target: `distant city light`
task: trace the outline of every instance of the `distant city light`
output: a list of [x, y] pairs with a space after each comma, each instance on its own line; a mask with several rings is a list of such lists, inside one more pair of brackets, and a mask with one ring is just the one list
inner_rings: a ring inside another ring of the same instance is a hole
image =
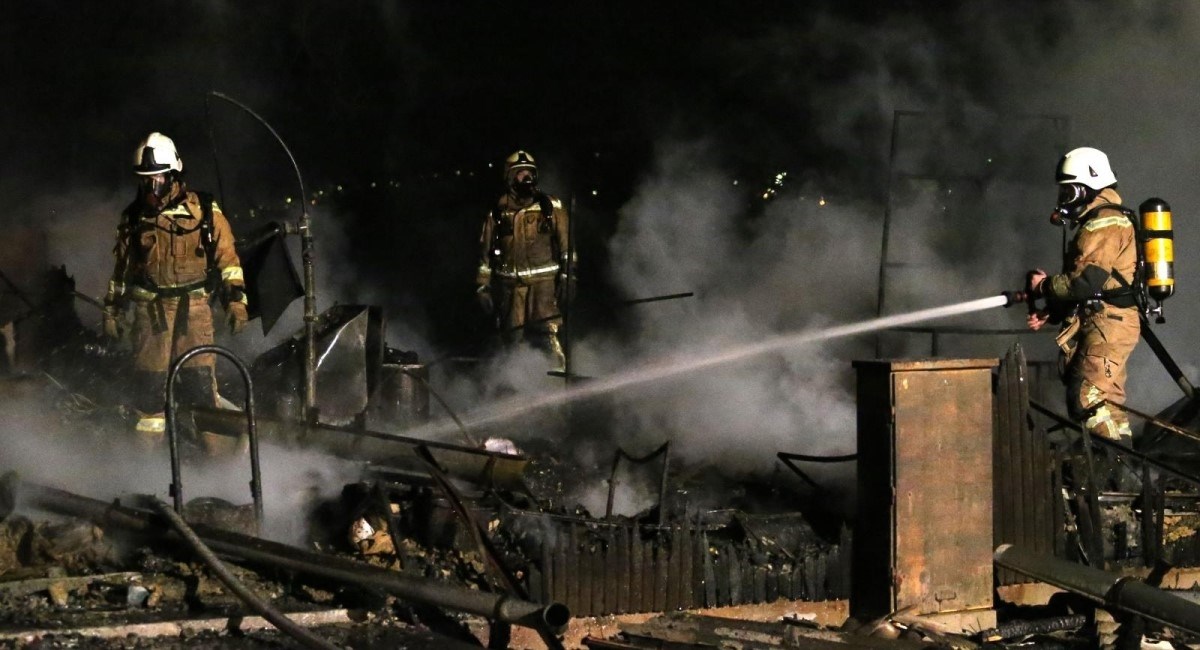
[[592, 196], [597, 196], [598, 192], [597, 190], [592, 190], [591, 192]]
[[820, 206], [824, 206], [826, 205], [826, 201], [822, 196], [818, 201], [818, 205]]

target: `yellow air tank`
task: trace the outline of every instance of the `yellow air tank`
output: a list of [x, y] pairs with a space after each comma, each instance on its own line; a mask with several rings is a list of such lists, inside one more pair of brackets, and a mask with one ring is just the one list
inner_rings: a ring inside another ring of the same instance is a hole
[[1143, 202], [1139, 208], [1141, 219], [1141, 234], [1145, 267], [1145, 281], [1148, 295], [1159, 303], [1173, 295], [1175, 289], [1172, 217], [1170, 207], [1163, 199], [1151, 198]]

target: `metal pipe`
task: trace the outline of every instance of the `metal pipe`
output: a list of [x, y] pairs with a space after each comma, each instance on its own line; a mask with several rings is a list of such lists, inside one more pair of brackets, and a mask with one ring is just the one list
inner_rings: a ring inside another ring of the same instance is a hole
[[857, 453], [853, 454], [826, 456], [821, 456], [791, 453], [787, 452], [777, 452], [777, 458], [811, 487], [818, 492], [824, 492], [824, 488], [813, 479], [797, 465], [796, 461], [819, 463], [835, 463], [855, 461], [858, 457]]
[[667, 505], [666, 504], [666, 495], [668, 484], [668, 478], [670, 467], [670, 451], [671, 441], [667, 440], [661, 447], [663, 456], [663, 466], [660, 480], [659, 501], [659, 508], [658, 517], [660, 526], [665, 526]]
[[[1143, 453], [1094, 433], [1089, 432], [1092, 441], [1118, 451], [1125, 456], [1136, 459], [1140, 462], [1150, 465], [1160, 472], [1196, 485], [1200, 487], [1200, 476], [1190, 474], [1171, 467]], [[1032, 408], [1062, 425], [1074, 428], [1080, 426], [1072, 420], [1036, 401], [1031, 399], [1029, 403]]]
[[405, 369], [401, 366], [401, 372], [407, 376], [421, 384], [440, 405], [459, 428], [467, 443], [473, 447], [482, 447], [481, 443], [472, 436], [466, 426], [439, 392], [434, 389], [428, 380], [419, 374]]
[[997, 565], [1086, 597], [1109, 609], [1114, 609], [1146, 618], [1167, 626], [1195, 634], [1200, 634], [1200, 606], [1144, 583], [1131, 576], [1123, 576], [1052, 557], [1024, 551], [1009, 544], [998, 546], [994, 554], [994, 560]]
[[[203, 542], [218, 554], [325, 579], [348, 585], [378, 589], [403, 599], [490, 618], [503, 622], [534, 628], [542, 628], [562, 633], [570, 619], [570, 610], [560, 603], [540, 604], [505, 595], [480, 591], [411, 576], [340, 557], [318, 553], [254, 537], [196, 524], [193, 528]], [[88, 519], [102, 526], [111, 525], [134, 532], [179, 540], [176, 532], [163, 529], [162, 523], [149, 513], [32, 483], [22, 483], [18, 489], [22, 503], [60, 514]]]
[[1148, 344], [1155, 355], [1184, 394], [1189, 400], [1195, 399], [1196, 393], [1194, 387], [1181, 370], [1150, 326], [1149, 320], [1145, 314], [1139, 314], [1141, 325], [1140, 332], [1142, 337]]
[[1137, 410], [1126, 405], [1104, 400], [1103, 403], [1112, 406], [1141, 418], [1163, 429], [1194, 441], [1200, 442], [1200, 432], [1193, 431], [1179, 426], [1150, 414]]
[[212, 354], [225, 357], [233, 363], [243, 378], [245, 389], [245, 410], [251, 467], [251, 479], [250, 486], [257, 526], [260, 531], [263, 519], [262, 487], [258, 440], [254, 410], [253, 384], [248, 368], [233, 352], [223, 347], [214, 345], [203, 345], [190, 349], [173, 362], [168, 373], [166, 386], [167, 392], [165, 411], [169, 444], [172, 476], [170, 491], [176, 512], [182, 514], [184, 501], [183, 497], [178, 444], [178, 433], [175, 403], [175, 387], [177, 375], [182, 366], [192, 358], [202, 354]]
[[568, 215], [567, 242], [567, 254], [564, 263], [564, 279], [565, 286], [561, 294], [565, 299], [563, 305], [558, 305], [559, 311], [563, 315], [562, 336], [560, 343], [564, 352], [564, 362], [563, 371], [564, 385], [569, 386], [572, 378], [571, 303], [573, 298], [571, 286], [571, 282], [576, 280], [573, 267], [575, 259], [575, 223], [577, 218], [576, 209], [576, 199], [573, 192], [570, 201], [570, 207]]
[[313, 422], [317, 421], [316, 406], [316, 347], [315, 336], [317, 319], [315, 293], [315, 255], [309, 215], [307, 209], [308, 200], [302, 177], [294, 156], [284, 141], [267, 121], [243, 103], [218, 91], [210, 91], [210, 95], [224, 100], [242, 109], [263, 125], [282, 147], [294, 169], [299, 187], [300, 195], [299, 200], [301, 212], [297, 229], [301, 239], [301, 246], [304, 275], [305, 292], [304, 309], [305, 339], [304, 416], [306, 421]]
[[[898, 110], [894, 110], [888, 162], [888, 170], [887, 197], [885, 203], [882, 227], [879, 268], [877, 282], [877, 306], [876, 313], [877, 317], [882, 316], [886, 294], [886, 269], [888, 262], [888, 253], [891, 217], [892, 217], [892, 197], [896, 172], [896, 161], [899, 137], [898, 135], [900, 118], [905, 115], [914, 113]], [[875, 358], [881, 357], [882, 352], [882, 336], [878, 332], [875, 337]]]

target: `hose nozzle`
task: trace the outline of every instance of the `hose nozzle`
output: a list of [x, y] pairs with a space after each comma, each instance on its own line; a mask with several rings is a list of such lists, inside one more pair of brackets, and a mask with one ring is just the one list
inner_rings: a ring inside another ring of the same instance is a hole
[[1028, 302], [1029, 298], [1029, 293], [1025, 291], [1004, 291], [1001, 295], [1005, 297], [1006, 301], [1004, 305], [1005, 308], [1010, 307], [1015, 304]]

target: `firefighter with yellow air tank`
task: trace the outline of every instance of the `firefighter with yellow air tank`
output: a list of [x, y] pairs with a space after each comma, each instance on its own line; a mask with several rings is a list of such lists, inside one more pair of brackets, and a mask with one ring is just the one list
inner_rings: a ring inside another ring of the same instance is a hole
[[[1126, 399], [1127, 360], [1140, 339], [1139, 289], [1144, 285], [1139, 274], [1139, 238], [1132, 211], [1121, 206], [1116, 177], [1104, 152], [1086, 147], [1073, 150], [1062, 157], [1057, 170], [1059, 197], [1053, 220], [1074, 227], [1076, 232], [1064, 252], [1063, 273], [1048, 275], [1039, 268], [1029, 273], [1029, 286], [1032, 296], [1046, 298], [1046, 309], [1030, 313], [1027, 323], [1033, 331], [1054, 320], [1062, 323], [1057, 339], [1064, 364], [1068, 411], [1090, 431], [1131, 447], [1132, 434], [1126, 412], [1109, 404], [1121, 405]], [[1148, 280], [1150, 295], [1160, 300], [1171, 294], [1165, 287], [1174, 285], [1168, 269], [1151, 268]], [[1163, 260], [1146, 260], [1152, 264], [1169, 264], [1169, 250]]]
[[[166, 373], [173, 359], [193, 347], [213, 343], [214, 328], [210, 297], [220, 297], [232, 332], [241, 332], [248, 320], [243, 274], [229, 223], [211, 196], [188, 189], [182, 175], [183, 165], [172, 139], [155, 131], [142, 140], [134, 153], [134, 171], [140, 180], [136, 199], [124, 210], [117, 228], [114, 269], [105, 300], [103, 327], [106, 338], [121, 339], [126, 328], [126, 309], [133, 311], [131, 332], [136, 396], [134, 404], [138, 414], [136, 430], [143, 442], [160, 443], [165, 433], [164, 392]], [[184, 401], [216, 405], [214, 356], [202, 354], [190, 360], [179, 372], [177, 393]], [[202, 445], [212, 453], [229, 447], [225, 439], [215, 434], [200, 434]]]
[[565, 354], [557, 335], [561, 323], [560, 308], [572, 297], [574, 278], [568, 240], [568, 214], [560, 200], [541, 191], [537, 184], [537, 163], [526, 151], [516, 151], [505, 160], [504, 175], [507, 190], [484, 219], [480, 241], [481, 259], [477, 275], [477, 297], [483, 310], [496, 316], [497, 325], [509, 343], [523, 338], [542, 339], [552, 355], [558, 369], [565, 369]]

